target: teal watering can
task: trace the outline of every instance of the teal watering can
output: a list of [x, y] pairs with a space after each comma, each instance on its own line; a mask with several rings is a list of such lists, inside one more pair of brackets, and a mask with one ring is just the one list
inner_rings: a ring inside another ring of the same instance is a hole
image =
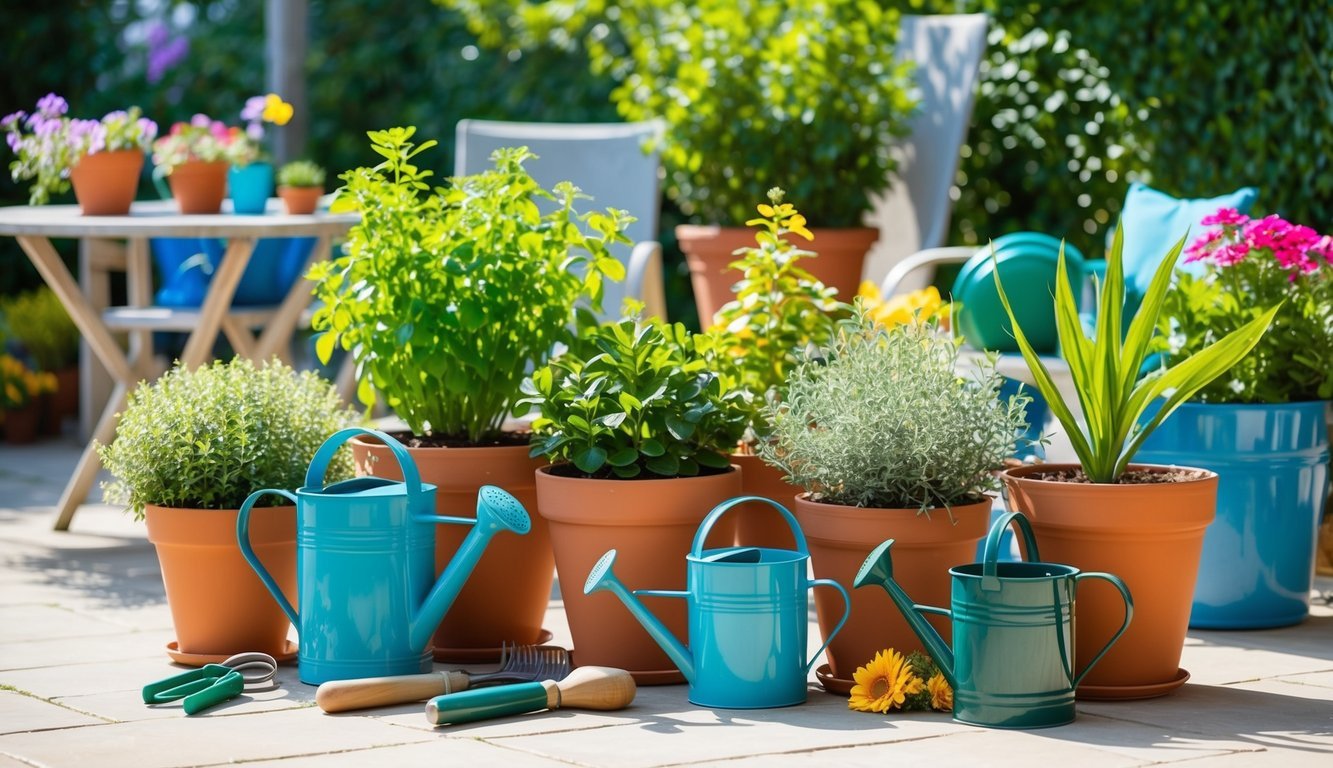
[[[1082, 678], [1125, 632], [1133, 615], [1133, 603], [1128, 589], [1118, 577], [1104, 573], [1083, 573], [1073, 566], [1040, 562], [1035, 539], [1027, 519], [1018, 511], [999, 517], [987, 536], [983, 562], [952, 567], [951, 610], [915, 604], [892, 578], [891, 539], [872, 550], [855, 578], [854, 587], [876, 584], [883, 587], [914, 630], [954, 690], [954, 720], [987, 727], [1026, 729], [1062, 725], [1075, 720], [1075, 690]], [[1078, 581], [1090, 578], [1108, 581], [1122, 594], [1125, 607], [1123, 624], [1080, 673], [1074, 671], [1075, 594]], [[1025, 540], [1029, 562], [997, 562], [1002, 534], [1014, 522]], [[950, 616], [954, 649], [949, 648], [920, 613]]]
[[[478, 495], [476, 520], [434, 515], [436, 486], [422, 483], [414, 461], [399, 442], [381, 432], [353, 427], [332, 434], [315, 453], [303, 486], [294, 493], [269, 488], [251, 493], [239, 511], [236, 534], [243, 555], [299, 631], [299, 675], [302, 682], [315, 685], [334, 680], [426, 673], [432, 669], [431, 637], [491, 539], [501, 530], [527, 534], [531, 522], [523, 506], [507, 492], [493, 486], [483, 486]], [[254, 553], [249, 540], [249, 515], [254, 504], [268, 493], [282, 496], [297, 506], [298, 536], [297, 569], [298, 613]], [[359, 435], [370, 435], [388, 447], [400, 465], [404, 482], [363, 476], [326, 486], [321, 485], [329, 462], [345, 441]], [[438, 581], [435, 577], [435, 530], [438, 522], [473, 526]]]
[[[783, 506], [766, 498], [751, 496], [730, 499], [712, 510], [696, 532], [687, 561], [687, 590], [628, 590], [611, 571], [617, 554], [614, 548], [603, 555], [591, 571], [583, 591], [587, 594], [606, 589], [617, 596], [673, 661], [689, 682], [689, 701], [700, 706], [735, 709], [768, 708], [800, 704], [806, 700], [808, 672], [846, 621], [850, 605], [846, 589], [830, 579], [807, 579], [809, 556], [805, 538], [795, 518]], [[706, 550], [702, 547], [716, 521], [735, 506], [752, 501], [768, 504], [782, 515], [794, 533], [796, 551], [745, 546]], [[818, 585], [836, 589], [844, 596], [844, 615], [819, 650], [807, 662], [808, 591]], [[686, 648], [635, 596], [662, 596], [688, 599], [688, 633], [694, 648]]]

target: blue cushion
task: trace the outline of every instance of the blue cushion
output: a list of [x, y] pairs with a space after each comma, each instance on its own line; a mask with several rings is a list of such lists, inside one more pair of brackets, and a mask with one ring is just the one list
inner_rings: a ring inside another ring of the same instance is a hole
[[[1243, 214], [1248, 213], [1258, 195], [1255, 187], [1244, 187], [1226, 195], [1205, 199], [1178, 199], [1135, 181], [1130, 186], [1120, 219], [1123, 242], [1123, 262], [1126, 281], [1127, 309], [1136, 309], [1162, 259], [1176, 242], [1189, 231], [1191, 241], [1204, 231], [1202, 219], [1223, 207], [1232, 208]], [[1201, 266], [1185, 265], [1183, 257], [1177, 263], [1178, 268], [1201, 269]]]

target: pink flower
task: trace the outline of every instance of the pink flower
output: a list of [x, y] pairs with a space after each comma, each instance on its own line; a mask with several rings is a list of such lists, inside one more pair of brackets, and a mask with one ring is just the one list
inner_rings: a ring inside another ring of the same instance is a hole
[[1249, 221], [1249, 217], [1239, 213], [1238, 211], [1232, 208], [1221, 208], [1215, 213], [1204, 218], [1200, 223], [1205, 226], [1212, 226], [1216, 225], [1225, 226], [1237, 226], [1242, 225]]

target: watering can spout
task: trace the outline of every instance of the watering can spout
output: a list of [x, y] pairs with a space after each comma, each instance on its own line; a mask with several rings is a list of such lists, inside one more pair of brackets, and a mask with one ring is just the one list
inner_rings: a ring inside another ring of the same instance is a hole
[[641, 603], [636, 594], [649, 594], [657, 596], [687, 597], [688, 593], [683, 591], [645, 590], [636, 593], [629, 590], [617, 579], [612, 571], [617, 552], [613, 549], [606, 552], [598, 561], [590, 572], [584, 588], [585, 595], [604, 590], [612, 592], [624, 603], [634, 617], [670, 658], [691, 685], [695, 684], [695, 674], [692, 656], [687, 648]]
[[928, 606], [916, 605], [894, 579], [890, 549], [895, 542], [891, 538], [877, 546], [868, 556], [856, 575], [853, 585], [858, 588], [870, 584], [875, 584], [884, 588], [914, 632], [926, 647], [928, 652], [952, 688], [957, 688], [952, 651], [921, 613], [926, 612], [948, 615], [948, 611]]
[[424, 649], [454, 601], [493, 537], [501, 531], [512, 531], [520, 535], [527, 534], [531, 527], [531, 521], [527, 512], [520, 502], [507, 492], [495, 486], [486, 485], [481, 488], [478, 494], [475, 522], [466, 518], [443, 518], [428, 514], [417, 514], [416, 519], [424, 523], [446, 522], [472, 524], [471, 529], [415, 614], [410, 629], [411, 647]]

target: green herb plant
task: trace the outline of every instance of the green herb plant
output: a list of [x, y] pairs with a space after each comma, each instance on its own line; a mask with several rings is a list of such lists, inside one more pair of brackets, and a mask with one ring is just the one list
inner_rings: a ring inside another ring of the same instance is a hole
[[722, 378], [708, 368], [710, 337], [690, 333], [679, 323], [671, 325], [638, 319], [628, 319], [587, 330], [574, 348], [537, 370], [524, 383], [520, 406], [536, 406], [540, 415], [533, 423], [534, 435], [531, 456], [546, 455], [553, 463], [567, 462], [584, 477], [625, 479], [686, 477], [728, 469], [726, 454], [732, 451], [745, 429], [746, 419], [739, 390], [728, 389]]
[[812, 358], [795, 367], [788, 379], [785, 399], [768, 407], [773, 439], [758, 445], [762, 459], [786, 473], [790, 481], [805, 488], [815, 502], [863, 507], [928, 510], [981, 501], [986, 491], [999, 487], [993, 472], [1014, 451], [1018, 434], [1025, 426], [1025, 394], [1004, 401], [997, 396], [1002, 380], [991, 359], [980, 362], [966, 378], [958, 372], [961, 342], [939, 332], [933, 321], [885, 327], [878, 325], [868, 311], [858, 305], [856, 316], [839, 323], [825, 359]]
[[[380, 394], [416, 435], [432, 435], [481, 443], [496, 440], [528, 370], [545, 362], [557, 343], [571, 342], [576, 328], [597, 322], [582, 302], [599, 308], [604, 279], [623, 280], [625, 267], [606, 249], [612, 242], [628, 242], [622, 231], [634, 219], [616, 208], [579, 215], [573, 205], [585, 195], [567, 181], [547, 192], [522, 167], [533, 155], [525, 148], [502, 149], [493, 154], [493, 170], [451, 180], [449, 187], [432, 189], [426, 184], [431, 172], [416, 165], [416, 157], [437, 142], [413, 143], [414, 127], [369, 132], [373, 150], [385, 158], [379, 165], [345, 172], [334, 211], [358, 210], [363, 218], [349, 233], [343, 256], [313, 266], [309, 276], [323, 305], [313, 316], [319, 358], [327, 363], [336, 345], [351, 351], [357, 367], [359, 400], [370, 406]], [[543, 215], [539, 202], [553, 209]]]
[[326, 173], [324, 169], [314, 162], [306, 160], [297, 160], [285, 164], [277, 171], [277, 182], [279, 186], [298, 188], [323, 187], [326, 177]]
[[[1123, 238], [1117, 226], [1108, 255], [1105, 281], [1098, 286], [1095, 337], [1085, 335], [1065, 267], [1064, 248], [1060, 249], [1055, 300], [1055, 313], [1059, 340], [1085, 420], [1082, 424], [1055, 384], [1047, 368], [1027, 340], [1015, 317], [996, 268], [995, 282], [1019, 346], [1037, 386], [1070, 439], [1085, 474], [1094, 483], [1116, 483], [1147, 436], [1182, 403], [1241, 360], [1258, 343], [1282, 304], [1261, 311], [1257, 316], [1171, 367], [1160, 368], [1139, 379], [1139, 374], [1150, 349], [1174, 266], [1185, 243], [1184, 237], [1163, 258], [1140, 305], [1123, 336], [1121, 332], [1125, 293], [1122, 258]], [[1142, 418], [1160, 397], [1165, 399], [1146, 423]]]
[[43, 286], [29, 292], [0, 301], [0, 310], [12, 338], [19, 342], [40, 370], [52, 372], [74, 367], [78, 361], [79, 332], [58, 298], [49, 287]]
[[734, 287], [736, 298], [719, 309], [712, 333], [717, 354], [717, 368], [730, 376], [743, 394], [749, 421], [742, 448], [751, 451], [754, 444], [765, 438], [769, 428], [763, 415], [766, 404], [780, 398], [789, 373], [802, 359], [806, 349], [826, 347], [834, 329], [833, 314], [843, 307], [835, 298], [836, 291], [823, 285], [798, 263], [816, 253], [801, 249], [789, 238], [793, 234], [814, 241], [804, 218], [791, 203], [783, 202], [785, 191], [775, 187], [767, 192], [771, 204], [758, 205], [760, 217], [746, 221], [747, 226], [757, 226], [756, 246], [744, 249], [739, 259], [728, 266], [744, 274]]
[[[114, 443], [97, 446], [98, 455], [115, 480], [102, 486], [108, 503], [125, 503], [138, 520], [143, 518], [145, 504], [175, 508], [236, 509], [256, 488], [300, 488], [315, 452], [330, 434], [358, 422], [358, 414], [342, 404], [333, 385], [309, 371], [298, 373], [276, 360], [259, 365], [238, 357], [229, 362], [218, 361], [193, 371], [178, 365], [152, 384], [143, 383], [131, 393], [119, 420]], [[344, 449], [331, 462], [326, 483], [352, 476], [351, 454]]]

